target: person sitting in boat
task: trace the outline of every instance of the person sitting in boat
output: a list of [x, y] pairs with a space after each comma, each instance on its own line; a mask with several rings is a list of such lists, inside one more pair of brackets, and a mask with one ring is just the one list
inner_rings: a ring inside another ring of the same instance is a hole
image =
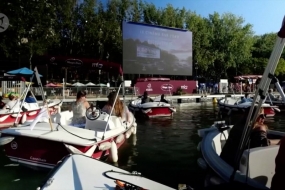
[[0, 96], [0, 109], [3, 109], [5, 107], [5, 103], [3, 102], [3, 98], [4, 97]]
[[153, 101], [149, 96], [148, 98], [148, 94], [147, 91], [145, 91], [143, 96], [141, 100], [141, 104], [148, 103], [149, 102], [153, 102]]
[[161, 96], [160, 102], [168, 103], [168, 101], [164, 98], [165, 96], [163, 93]]
[[7, 109], [7, 108], [11, 110], [14, 108], [20, 107], [20, 106], [19, 102], [13, 94], [11, 94], [8, 96], [9, 102], [7, 102], [7, 103], [3, 108], [3, 109]]
[[279, 140], [268, 139], [267, 136], [268, 127], [264, 123], [265, 118], [266, 118], [265, 114], [261, 113], [258, 117], [255, 124], [254, 125], [251, 135], [250, 142], [250, 148], [262, 147], [272, 145], [277, 145], [279, 142]]
[[27, 96], [26, 94], [25, 102], [28, 103], [37, 103], [36, 99], [33, 97], [31, 91], [28, 91]]
[[276, 99], [275, 96], [272, 94], [273, 90], [271, 89], [268, 90], [268, 95], [267, 99], [273, 101], [278, 101], [277, 97]]
[[72, 103], [72, 104], [69, 110], [72, 111], [73, 111], [73, 115], [71, 125], [81, 125], [85, 124], [86, 120], [86, 108], [87, 110], [90, 106], [87, 100], [86, 99], [86, 93], [83, 91], [78, 91], [76, 99], [76, 101]]
[[[240, 140], [242, 136], [243, 132], [249, 112], [250, 108], [249, 108], [245, 111], [244, 118], [234, 125], [230, 132], [227, 140], [224, 146], [220, 155], [221, 158], [230, 165], [234, 167], [236, 154], [238, 151]], [[264, 110], [265, 109], [261, 108], [259, 114], [259, 116], [254, 126], [255, 126], [255, 130], [253, 132], [251, 136], [250, 147], [253, 148], [253, 147], [268, 146], [270, 142], [270, 144], [277, 144], [277, 141], [273, 140], [268, 141], [267, 136], [267, 129], [266, 132], [263, 130], [265, 126], [262, 126], [264, 121]], [[251, 120], [253, 116], [256, 108], [255, 108], [252, 115]]]
[[247, 102], [252, 102], [253, 101], [251, 98], [250, 99], [248, 94], [245, 94], [245, 97], [241, 97], [241, 100], [239, 104]]
[[[107, 95], [108, 99], [107, 103], [102, 109], [102, 111], [112, 115], [113, 116], [121, 117], [122, 119], [122, 120], [130, 122], [129, 121], [129, 115], [130, 113], [128, 107], [124, 105], [124, 103], [120, 100], [119, 95], [116, 99], [116, 96], [117, 92], [115, 91], [111, 92], [110, 92], [108, 96]], [[113, 112], [112, 109], [113, 105], [114, 105]], [[111, 112], [112, 110], [112, 113]]]

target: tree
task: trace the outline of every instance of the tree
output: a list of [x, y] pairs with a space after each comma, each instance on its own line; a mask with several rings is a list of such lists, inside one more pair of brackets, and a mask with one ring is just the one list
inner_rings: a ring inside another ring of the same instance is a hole
[[3, 35], [0, 45], [1, 49], [5, 52], [7, 57], [17, 56], [23, 55], [27, 55], [29, 62], [30, 68], [32, 68], [31, 58], [36, 54], [41, 54], [45, 53], [47, 48], [58, 39], [54, 28], [56, 17], [55, 12], [55, 8], [50, 0], [36, 1], [22, 1], [18, 0], [13, 2], [1, 1], [0, 6], [6, 13], [10, 20], [10, 25], [6, 32]]
[[227, 70], [231, 67], [235, 67], [237, 70], [243, 66], [250, 59], [251, 55], [251, 49], [253, 42], [252, 38], [253, 34], [252, 27], [249, 23], [244, 25], [244, 21], [242, 17], [238, 17], [230, 13], [226, 13], [221, 16], [217, 13], [213, 13], [215, 14], [209, 15], [208, 22], [208, 26], [211, 31], [210, 40], [211, 46], [209, 46], [209, 51], [212, 52], [213, 66], [211, 70], [215, 70], [215, 76], [219, 78], [223, 76], [223, 77], [227, 77]]

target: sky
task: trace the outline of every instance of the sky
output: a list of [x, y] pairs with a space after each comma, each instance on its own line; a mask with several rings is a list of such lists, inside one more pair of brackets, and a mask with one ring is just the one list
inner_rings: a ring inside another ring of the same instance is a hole
[[146, 0], [144, 1], [152, 3], [159, 7], [166, 7], [167, 4], [172, 4], [176, 8], [180, 8], [184, 7], [188, 10], [194, 11], [203, 17], [208, 17], [208, 15], [217, 12], [221, 14], [229, 12], [235, 14], [236, 16], [240, 16], [244, 18], [245, 22], [253, 25], [253, 30], [256, 35], [261, 35], [267, 33], [274, 32], [274, 33], [278, 32], [281, 26], [285, 12], [285, 0]]

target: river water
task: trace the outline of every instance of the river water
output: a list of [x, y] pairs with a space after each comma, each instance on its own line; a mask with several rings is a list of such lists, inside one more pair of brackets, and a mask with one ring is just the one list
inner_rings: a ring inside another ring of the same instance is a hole
[[[204, 172], [197, 166], [197, 160], [201, 155], [197, 150], [197, 146], [201, 139], [197, 136], [197, 130], [209, 127], [215, 120], [221, 120], [218, 116], [216, 106], [211, 103], [204, 103], [191, 103], [189, 106], [177, 107], [177, 112], [173, 118], [163, 118], [138, 121], [137, 134], [130, 137], [119, 150], [119, 160], [116, 165], [121, 168], [130, 171], [137, 171], [146, 177], [169, 186], [176, 188], [181, 183], [193, 186], [200, 186], [203, 182]], [[12, 163], [5, 157], [2, 149], [0, 149], [0, 190], [36, 189], [49, 172], [47, 171], [35, 171]], [[285, 121], [280, 114], [267, 121], [271, 128], [285, 131]], [[238, 118], [230, 118], [232, 123]]]

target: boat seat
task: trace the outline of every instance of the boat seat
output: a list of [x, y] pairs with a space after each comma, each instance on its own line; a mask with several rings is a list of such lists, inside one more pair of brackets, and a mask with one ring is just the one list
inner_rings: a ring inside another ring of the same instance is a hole
[[[87, 119], [85, 128], [90, 130], [99, 131], [104, 131], [107, 124], [108, 117], [106, 117], [105, 120], [91, 120]], [[107, 127], [107, 131], [110, 130], [117, 128], [122, 126], [122, 123], [120, 118], [116, 116], [110, 116], [110, 119]]]
[[73, 115], [73, 112], [65, 111], [64, 112], [58, 113], [51, 115], [51, 119], [53, 123], [60, 123], [62, 125], [69, 125], [71, 123]]
[[248, 175], [249, 177], [270, 188], [272, 179], [274, 174], [275, 174], [275, 159], [279, 150], [279, 145], [270, 145], [272, 146], [263, 147], [259, 147], [248, 150], [245, 150], [242, 156], [240, 164], [239, 169], [241, 173], [246, 174], [247, 170], [247, 165], [248, 167]]

